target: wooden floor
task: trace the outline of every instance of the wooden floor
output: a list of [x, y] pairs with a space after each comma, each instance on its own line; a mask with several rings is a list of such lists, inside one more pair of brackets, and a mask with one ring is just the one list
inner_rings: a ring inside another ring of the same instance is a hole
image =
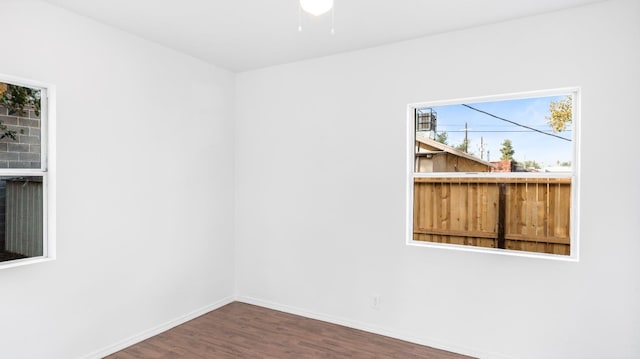
[[328, 323], [238, 302], [234, 302], [156, 336], [107, 357], [108, 359], [157, 358], [303, 358], [398, 358], [461, 359], [469, 357]]

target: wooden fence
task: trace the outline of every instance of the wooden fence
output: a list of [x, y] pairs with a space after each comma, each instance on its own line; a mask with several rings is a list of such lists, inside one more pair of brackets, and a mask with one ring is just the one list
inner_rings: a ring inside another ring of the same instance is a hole
[[480, 178], [476, 177], [452, 178], [430, 178], [414, 178], [414, 240], [516, 250], [565, 255], [570, 255], [570, 226], [571, 178]]

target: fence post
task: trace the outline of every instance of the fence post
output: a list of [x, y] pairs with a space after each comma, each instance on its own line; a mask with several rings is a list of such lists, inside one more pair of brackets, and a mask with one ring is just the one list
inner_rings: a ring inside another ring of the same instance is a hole
[[502, 183], [498, 185], [499, 189], [498, 212], [498, 221], [497, 240], [497, 244], [498, 248], [502, 249], [506, 249], [505, 231], [506, 203], [506, 184]]

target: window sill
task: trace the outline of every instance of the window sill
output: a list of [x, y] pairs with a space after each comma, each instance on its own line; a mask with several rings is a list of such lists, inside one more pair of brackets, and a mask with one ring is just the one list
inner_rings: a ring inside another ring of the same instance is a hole
[[10, 268], [39, 263], [48, 262], [55, 260], [55, 258], [49, 257], [31, 257], [33, 258], [28, 258], [12, 260], [4, 262], [0, 262], [0, 270]]
[[443, 249], [448, 250], [485, 253], [501, 255], [522, 257], [542, 259], [563, 261], [568, 262], [579, 262], [577, 255], [562, 255], [531, 252], [503, 249], [480, 247], [462, 245], [452, 244], [444, 244], [431, 242], [408, 240], [406, 245], [418, 247]]

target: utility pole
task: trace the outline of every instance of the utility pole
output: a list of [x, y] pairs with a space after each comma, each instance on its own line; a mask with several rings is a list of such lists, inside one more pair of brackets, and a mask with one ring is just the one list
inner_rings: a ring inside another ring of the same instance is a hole
[[465, 122], [465, 131], [464, 148], [464, 152], [468, 153], [468, 131], [467, 122]]

